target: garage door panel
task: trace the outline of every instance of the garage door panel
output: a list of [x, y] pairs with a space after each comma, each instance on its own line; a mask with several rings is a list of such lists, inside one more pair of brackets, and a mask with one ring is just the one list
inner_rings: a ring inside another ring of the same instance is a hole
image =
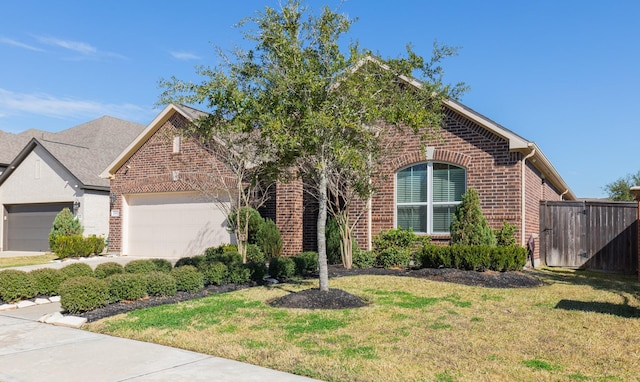
[[227, 231], [226, 218], [214, 203], [204, 201], [196, 194], [146, 194], [144, 195], [131, 195], [127, 197], [128, 205], [128, 238], [127, 255], [138, 256], [178, 257], [200, 254], [208, 247], [230, 242], [230, 235]]
[[45, 204], [6, 205], [7, 213], [7, 250], [22, 251], [45, 251], [49, 250], [49, 243], [48, 238], [55, 216], [64, 208], [72, 209], [72, 203], [49, 203]]

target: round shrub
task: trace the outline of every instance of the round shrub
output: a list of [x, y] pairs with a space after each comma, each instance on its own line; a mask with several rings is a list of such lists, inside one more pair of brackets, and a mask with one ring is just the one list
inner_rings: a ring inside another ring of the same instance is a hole
[[385, 268], [406, 268], [409, 264], [411, 254], [409, 250], [396, 247], [390, 247], [383, 250], [377, 255], [376, 262], [378, 266]]
[[271, 277], [278, 278], [290, 278], [294, 276], [296, 269], [296, 265], [293, 259], [289, 257], [272, 258], [269, 265], [269, 273]]
[[257, 282], [262, 282], [268, 271], [267, 267], [264, 262], [250, 262], [245, 265], [250, 271], [250, 279]]
[[176, 294], [177, 290], [176, 280], [167, 272], [156, 271], [150, 273], [146, 275], [146, 282], [147, 292], [149, 296], [172, 296]]
[[186, 265], [181, 267], [173, 269], [170, 273], [176, 281], [176, 285], [178, 290], [188, 292], [196, 292], [204, 288], [204, 276], [194, 266]]
[[157, 272], [158, 271], [167, 273], [170, 272], [173, 267], [170, 261], [169, 260], [157, 258], [158, 259], [151, 259], [151, 263], [152, 262], [155, 264]]
[[61, 307], [67, 312], [73, 314], [88, 311], [106, 305], [109, 300], [109, 288], [106, 281], [89, 276], [77, 276], [79, 277], [70, 278], [64, 281], [60, 286]]
[[123, 300], [137, 300], [143, 298], [147, 295], [147, 282], [145, 277], [140, 277], [140, 274], [126, 273], [121, 274], [116, 274], [109, 276], [106, 280], [108, 284], [109, 290], [110, 301], [115, 302]]
[[229, 283], [239, 284], [244, 283], [251, 280], [251, 272], [249, 268], [244, 264], [234, 264], [229, 267]]
[[124, 268], [121, 264], [114, 262], [105, 262], [107, 263], [102, 263], [96, 266], [94, 273], [95, 277], [102, 279], [104, 279], [114, 274], [120, 274], [124, 273]]
[[82, 276], [94, 276], [94, 273], [92, 269], [88, 264], [84, 263], [72, 263], [60, 269], [61, 272], [68, 278], [72, 278]]
[[376, 263], [376, 256], [375, 252], [371, 251], [363, 250], [354, 250], [352, 257], [352, 263], [353, 267], [358, 268], [370, 268], [375, 267]]
[[232, 251], [230, 250], [222, 252], [216, 251], [211, 251], [205, 254], [205, 260], [208, 262], [221, 262], [229, 267], [233, 264], [242, 264], [242, 256], [236, 251]]
[[253, 244], [248, 244], [246, 250], [246, 254], [247, 262], [262, 262], [262, 263], [266, 262], [266, 258], [261, 249], [257, 245]]
[[318, 256], [317, 252], [310, 251], [306, 252], [303, 252], [297, 255], [293, 258], [296, 265], [296, 274], [302, 276], [310, 272], [314, 272], [318, 270]]
[[36, 282], [38, 294], [43, 295], [50, 296], [54, 296], [59, 294], [59, 288], [61, 284], [67, 278], [60, 270], [51, 268], [42, 268], [40, 269], [36, 269], [29, 272]]
[[198, 269], [203, 275], [205, 284], [210, 285], [222, 285], [228, 281], [229, 271], [227, 266], [220, 262], [217, 261], [213, 262], [206, 262], [201, 265]]
[[36, 296], [38, 292], [36, 281], [32, 275], [26, 272], [18, 270], [13, 270], [8, 270], [0, 271], [0, 299], [6, 302], [15, 302], [24, 299], [28, 299]]
[[157, 270], [156, 263], [151, 259], [139, 259], [137, 260], [133, 260], [127, 263], [124, 267], [125, 273], [146, 274]]
[[196, 255], [198, 256], [189, 257], [185, 257], [181, 258], [176, 262], [175, 267], [181, 267], [186, 265], [190, 265], [198, 268], [202, 265], [201, 264], [205, 262], [205, 255]]

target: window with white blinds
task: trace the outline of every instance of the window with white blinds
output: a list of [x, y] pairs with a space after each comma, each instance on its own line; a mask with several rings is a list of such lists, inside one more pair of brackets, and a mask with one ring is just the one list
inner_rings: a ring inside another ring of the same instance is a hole
[[466, 189], [466, 172], [464, 168], [444, 163], [436, 163], [431, 162], [413, 165], [398, 172], [396, 176], [396, 227], [404, 229], [411, 229], [415, 232], [424, 233], [448, 233], [455, 207], [459, 204]]

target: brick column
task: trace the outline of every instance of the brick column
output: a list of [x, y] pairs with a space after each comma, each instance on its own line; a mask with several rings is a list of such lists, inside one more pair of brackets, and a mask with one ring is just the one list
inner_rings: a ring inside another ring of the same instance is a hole
[[283, 255], [294, 255], [303, 251], [303, 217], [304, 207], [303, 182], [299, 179], [293, 179], [286, 183], [277, 183], [275, 193], [275, 213], [276, 217], [275, 222], [280, 232], [283, 243]]
[[638, 211], [638, 219], [637, 223], [638, 235], [638, 265], [639, 263], [637, 271], [638, 273], [638, 279], [640, 282], [640, 186], [635, 186], [637, 187], [632, 187], [630, 191], [635, 197], [638, 202], [639, 206]]

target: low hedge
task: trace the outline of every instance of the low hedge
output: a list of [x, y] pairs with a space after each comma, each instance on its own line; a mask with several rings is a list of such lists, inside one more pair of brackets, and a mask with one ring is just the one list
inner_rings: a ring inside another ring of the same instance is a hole
[[48, 296], [54, 296], [59, 294], [59, 288], [63, 281], [64, 281], [68, 278], [60, 270], [52, 268], [39, 268], [41, 269], [36, 269], [29, 272], [35, 280], [37, 287], [38, 294]]
[[352, 266], [356, 268], [371, 268], [376, 266], [377, 261], [377, 257], [375, 252], [366, 250], [354, 249], [352, 256]]
[[141, 277], [139, 274], [129, 273], [123, 273], [121, 274], [114, 274], [105, 279], [109, 287], [110, 302], [116, 302], [124, 300], [131, 301], [140, 299], [147, 296], [147, 281], [145, 277]]
[[32, 275], [26, 272], [18, 270], [10, 270], [4, 270], [0, 272], [0, 299], [6, 302], [12, 303], [20, 300], [32, 298], [36, 296], [38, 292], [36, 281]]
[[205, 285], [220, 285], [224, 284], [228, 282], [229, 271], [227, 266], [221, 262], [215, 261], [213, 262], [201, 262], [198, 270], [203, 274], [204, 280]]
[[61, 259], [67, 258], [82, 257], [92, 255], [92, 254], [97, 255], [103, 252], [106, 244], [104, 238], [93, 235], [88, 237], [84, 237], [80, 235], [61, 235], [56, 237], [55, 238], [52, 247], [52, 251]]
[[421, 268], [453, 268], [480, 271], [490, 270], [501, 271], [506, 271], [519, 270], [523, 268], [526, 262], [527, 252], [526, 248], [514, 245], [503, 247], [483, 246], [461, 245], [439, 246], [433, 245], [426, 245], [416, 254], [416, 259]]
[[270, 260], [269, 269], [269, 275], [274, 278], [281, 278], [285, 279], [294, 277], [296, 273], [296, 264], [292, 257], [277, 257]]
[[376, 257], [376, 266], [384, 268], [404, 268], [408, 267], [410, 261], [411, 255], [410, 249], [406, 248], [394, 247], [387, 247], [378, 253]]
[[128, 262], [124, 266], [125, 273], [146, 274], [158, 270], [156, 263], [153, 259], [139, 259], [137, 260], [133, 260]]
[[94, 275], [98, 278], [103, 279], [115, 274], [120, 274], [124, 273], [124, 268], [121, 264], [114, 262], [108, 262], [102, 263], [97, 265], [94, 271]]
[[176, 281], [177, 291], [196, 292], [204, 288], [204, 277], [202, 273], [198, 271], [195, 267], [189, 265], [185, 265], [174, 269], [170, 273], [170, 275], [173, 276]]
[[149, 296], [174, 296], [177, 292], [177, 286], [175, 278], [168, 273], [160, 271], [155, 271], [150, 273], [145, 276], [146, 280], [146, 284], [147, 292]]
[[61, 306], [66, 312], [74, 314], [92, 310], [106, 305], [109, 301], [109, 288], [108, 283], [104, 280], [89, 276], [81, 276], [68, 279], [60, 285]]
[[67, 278], [71, 278], [81, 276], [95, 276], [91, 266], [85, 263], [72, 263], [60, 269], [60, 270]]
[[308, 273], [316, 272], [318, 269], [318, 253], [313, 251], [309, 251], [300, 253], [293, 257], [296, 267], [296, 274], [302, 276]]

